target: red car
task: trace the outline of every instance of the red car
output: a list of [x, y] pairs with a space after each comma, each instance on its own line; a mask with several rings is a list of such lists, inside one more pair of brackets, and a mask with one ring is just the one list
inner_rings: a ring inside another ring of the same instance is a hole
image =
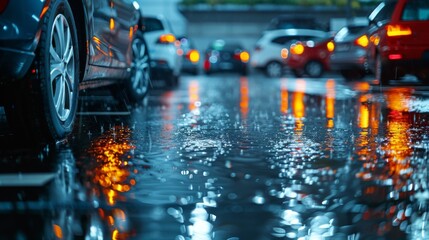
[[291, 45], [289, 57], [287, 59], [287, 64], [292, 71], [296, 77], [302, 77], [305, 73], [310, 77], [316, 78], [321, 76], [325, 71], [329, 70], [329, 62], [330, 56], [334, 48], [334, 44], [332, 38], [323, 39], [316, 39], [309, 41], [301, 42], [297, 42]]
[[380, 3], [369, 16], [370, 25], [369, 36], [369, 44], [368, 51], [370, 68], [374, 71], [376, 78], [383, 84], [389, 84], [389, 80], [395, 80], [399, 79], [406, 74], [413, 74], [425, 81], [427, 85], [429, 82], [429, 1], [415, 0], [392, 0]]

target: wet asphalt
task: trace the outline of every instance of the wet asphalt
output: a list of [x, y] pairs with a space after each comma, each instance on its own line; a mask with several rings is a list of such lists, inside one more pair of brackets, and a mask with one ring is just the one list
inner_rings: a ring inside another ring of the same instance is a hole
[[318, 79], [286, 77], [271, 80], [257, 73], [244, 77], [233, 74], [217, 74], [208, 76], [182, 76], [179, 86], [174, 88], [154, 87], [144, 104], [131, 107], [125, 99], [115, 99], [102, 93], [83, 92], [74, 131], [66, 143], [38, 148], [27, 148], [20, 145], [21, 141], [8, 132], [4, 117], [0, 113], [0, 158], [2, 165], [0, 176], [0, 239], [104, 239], [191, 240], [342, 239], [429, 239], [429, 88], [413, 81], [382, 87], [373, 83], [371, 77], [361, 81], [347, 82], [336, 74]]

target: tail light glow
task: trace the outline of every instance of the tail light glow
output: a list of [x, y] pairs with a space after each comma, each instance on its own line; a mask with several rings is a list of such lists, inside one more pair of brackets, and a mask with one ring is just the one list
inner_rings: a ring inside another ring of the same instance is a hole
[[283, 48], [281, 51], [281, 55], [282, 59], [287, 59], [289, 54], [289, 52], [287, 48]]
[[402, 59], [402, 54], [391, 54], [388, 56], [389, 60], [398, 60]]
[[365, 48], [368, 46], [369, 42], [369, 40], [367, 36], [365, 35], [364, 35], [360, 36], [360, 37], [356, 39], [354, 43], [357, 45], [362, 47]]
[[244, 51], [240, 53], [240, 59], [241, 61], [246, 63], [247, 62], [249, 61], [250, 57], [249, 53], [245, 51]]
[[329, 41], [326, 46], [329, 52], [333, 52], [335, 48], [335, 45], [333, 41]]
[[397, 25], [388, 25], [386, 26], [387, 32], [387, 36], [391, 37], [400, 36], [407, 36], [412, 34], [412, 32], [411, 28], [407, 26], [401, 25], [395, 24]]
[[300, 55], [303, 54], [304, 50], [304, 45], [301, 43], [298, 43], [291, 45], [290, 50], [291, 53], [296, 55]]
[[164, 34], [160, 36], [158, 40], [158, 43], [168, 44], [171, 43], [175, 43], [176, 39], [176, 37], [172, 34]]
[[189, 51], [187, 55], [188, 59], [193, 63], [197, 63], [199, 61], [200, 57], [200, 55], [198, 51], [194, 49], [193, 49]]

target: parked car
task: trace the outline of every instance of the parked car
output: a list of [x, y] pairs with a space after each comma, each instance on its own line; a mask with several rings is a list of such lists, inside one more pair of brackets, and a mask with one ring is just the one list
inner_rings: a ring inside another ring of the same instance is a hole
[[326, 38], [328, 33], [320, 30], [304, 29], [282, 29], [280, 30], [267, 31], [263, 35], [257, 42], [254, 50], [252, 54], [251, 65], [253, 67], [264, 72], [268, 77], [281, 77], [286, 67], [284, 64], [286, 59], [288, 58], [290, 45], [297, 41], [306, 41], [308, 40]]
[[194, 47], [193, 42], [188, 38], [183, 36], [178, 38], [181, 44], [181, 48], [183, 51], [183, 60], [181, 72], [184, 73], [189, 73], [193, 75], [197, 75], [199, 71], [200, 65], [200, 54], [198, 50]]
[[329, 59], [331, 54], [334, 49], [334, 44], [331, 36], [328, 38], [317, 38], [312, 40], [304, 41], [299, 41], [291, 45], [290, 50], [290, 54], [287, 60], [288, 65], [296, 77], [302, 77], [305, 73], [310, 77], [314, 78], [322, 76], [325, 71], [330, 70], [329, 65]]
[[415, 74], [429, 85], [429, 1], [413, 0], [382, 1], [373, 11], [369, 16], [370, 28], [368, 32], [369, 36], [369, 45], [368, 49], [369, 59], [369, 66], [374, 71], [376, 78], [383, 84], [389, 84], [389, 80], [398, 80], [403, 76], [407, 74]]
[[18, 133], [35, 142], [47, 143], [63, 139], [71, 133], [75, 119], [79, 90], [84, 89], [116, 84], [127, 93], [128, 99], [132, 102], [140, 102], [147, 93], [150, 79], [149, 56], [142, 29], [142, 16], [137, 2], [119, 0], [114, 4], [107, 0], [93, 1], [73, 1], [61, 0], [41, 1], [19, 0], [3, 0], [0, 9], [0, 100], [5, 109], [9, 125]]
[[335, 47], [333, 52], [330, 56], [330, 66], [331, 70], [340, 72], [343, 77], [347, 80], [355, 80], [362, 79], [369, 71], [367, 56], [367, 49], [369, 42], [368, 36], [366, 35], [368, 24], [350, 24], [340, 29], [334, 36], [334, 43]]
[[151, 59], [152, 79], [155, 80], [164, 80], [168, 86], [176, 86], [179, 82], [182, 63], [182, 57], [183, 51], [180, 47], [180, 41], [178, 41], [168, 20], [162, 15], [153, 16], [149, 15], [145, 15], [144, 21], [145, 27], [145, 38], [149, 47]]
[[233, 42], [227, 42], [224, 40], [216, 40], [208, 46], [205, 52], [204, 66], [203, 66], [205, 74], [210, 74], [216, 72], [237, 72], [243, 75], [247, 75], [248, 71], [248, 62], [250, 58], [249, 52], [245, 50], [241, 44]]

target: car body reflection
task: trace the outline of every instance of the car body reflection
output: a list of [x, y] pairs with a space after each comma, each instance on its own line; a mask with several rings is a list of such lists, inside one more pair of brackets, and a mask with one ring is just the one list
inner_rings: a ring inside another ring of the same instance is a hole
[[[1, 187], [0, 208], [0, 225], [1, 239], [73, 239], [77, 238], [88, 239], [100, 239], [103, 235], [103, 228], [94, 209], [84, 203], [84, 196], [82, 199], [83, 188], [76, 179], [76, 164], [74, 156], [70, 148], [62, 147], [58, 149], [44, 149], [40, 151], [32, 149], [21, 149], [18, 158], [22, 158], [20, 162], [12, 158], [2, 169], [0, 176]], [[37, 163], [38, 167], [32, 168], [35, 159], [40, 159]], [[17, 167], [22, 170], [19, 174], [14, 172]]]

